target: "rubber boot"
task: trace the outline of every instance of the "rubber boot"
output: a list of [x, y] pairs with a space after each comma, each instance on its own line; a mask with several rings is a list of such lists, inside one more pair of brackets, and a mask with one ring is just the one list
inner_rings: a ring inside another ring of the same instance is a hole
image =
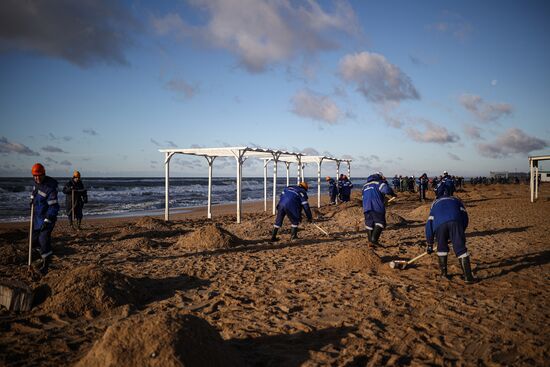
[[50, 262], [51, 264], [51, 259], [52, 255], [49, 255], [49, 256], [42, 258], [42, 262], [40, 267], [39, 270], [40, 274], [44, 276], [45, 275], [48, 273]]
[[298, 239], [297, 232], [298, 234], [298, 227], [291, 227], [291, 235], [290, 239], [293, 240]]
[[440, 271], [441, 272], [440, 275], [446, 278], [449, 278], [447, 268], [447, 261], [448, 257], [446, 255], [444, 256], [438, 256], [438, 259]]
[[383, 230], [383, 228], [379, 226], [374, 226], [373, 232], [372, 233], [371, 242], [376, 245], [380, 244], [379, 243], [378, 241]]
[[274, 242], [278, 240], [278, 238], [276, 237], [278, 230], [279, 229], [275, 227], [274, 229], [273, 227], [271, 241]]
[[368, 239], [369, 243], [372, 243], [372, 236], [373, 230], [367, 229], [366, 231], [368, 235]]
[[82, 229], [81, 228], [81, 219], [77, 219], [76, 224], [77, 231], [78, 230]]
[[466, 284], [471, 284], [475, 282], [475, 280], [472, 274], [470, 262], [470, 258], [471, 257], [467, 256], [465, 257], [459, 258], [459, 261], [464, 274], [464, 280]]

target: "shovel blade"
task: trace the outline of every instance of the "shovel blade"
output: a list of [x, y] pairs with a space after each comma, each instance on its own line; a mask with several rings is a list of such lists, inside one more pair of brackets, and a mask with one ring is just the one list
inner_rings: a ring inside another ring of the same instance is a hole
[[407, 266], [407, 262], [405, 261], [401, 261], [398, 260], [390, 262], [390, 267], [393, 269], [398, 269], [403, 270]]

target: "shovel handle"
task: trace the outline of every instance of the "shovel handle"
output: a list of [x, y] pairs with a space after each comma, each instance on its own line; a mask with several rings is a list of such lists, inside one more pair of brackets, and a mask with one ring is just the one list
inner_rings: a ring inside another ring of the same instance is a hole
[[32, 261], [32, 241], [34, 212], [34, 201], [31, 205], [30, 214], [29, 234], [29, 239], [28, 258], [28, 265], [30, 268]]
[[412, 263], [416, 261], [429, 253], [425, 252], [412, 259], [408, 261], [407, 260], [407, 265]]
[[319, 226], [317, 224], [313, 223], [310, 224], [312, 224], [318, 229], [325, 234], [325, 235], [330, 236], [328, 232], [327, 232]]

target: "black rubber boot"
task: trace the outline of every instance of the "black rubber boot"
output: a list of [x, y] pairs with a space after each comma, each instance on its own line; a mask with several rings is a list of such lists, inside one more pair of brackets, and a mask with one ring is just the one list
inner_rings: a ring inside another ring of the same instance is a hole
[[274, 242], [278, 240], [278, 238], [276, 237], [278, 230], [279, 229], [275, 227], [274, 229], [273, 227], [271, 241]]
[[293, 240], [298, 239], [297, 232], [298, 234], [298, 227], [291, 227], [291, 235], [290, 239]]
[[40, 274], [42, 275], [46, 275], [48, 273], [50, 262], [51, 264], [51, 259], [52, 255], [50, 255], [42, 259], [42, 263], [39, 269]]
[[441, 272], [440, 275], [446, 278], [449, 278], [447, 268], [447, 261], [448, 257], [446, 255], [444, 256], [438, 256], [438, 259], [440, 271]]
[[464, 274], [464, 280], [466, 284], [471, 284], [475, 282], [475, 280], [472, 274], [470, 262], [470, 258], [471, 257], [467, 256], [465, 257], [459, 258], [459, 261]]
[[368, 237], [369, 244], [370, 243], [372, 243], [372, 233], [373, 231], [369, 229], [366, 230]]
[[378, 245], [379, 243], [378, 241], [383, 230], [383, 228], [379, 226], [375, 226], [372, 233], [371, 241], [373, 244]]
[[79, 219], [77, 219], [76, 227], [79, 231], [81, 228], [81, 220]]

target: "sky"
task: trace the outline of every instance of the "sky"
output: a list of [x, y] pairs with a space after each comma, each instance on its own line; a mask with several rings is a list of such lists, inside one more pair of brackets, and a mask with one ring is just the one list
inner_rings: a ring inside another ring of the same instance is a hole
[[[81, 0], [3, 0], [0, 4], [0, 176], [28, 176], [35, 161], [43, 163], [49, 176], [66, 176], [78, 169], [85, 176], [164, 176], [163, 155], [158, 149], [236, 146], [259, 147], [351, 159], [351, 176], [363, 177], [380, 170], [387, 176], [449, 173], [462, 176], [488, 176], [490, 171], [528, 172], [528, 156], [550, 154], [550, 4], [546, 1], [295, 1], [230, 0], [148, 1]], [[172, 159], [171, 176], [208, 176], [206, 159], [180, 155]], [[235, 176], [234, 159], [216, 159], [213, 176]], [[249, 158], [242, 169], [245, 176], [263, 176], [263, 162]], [[333, 162], [323, 164], [323, 175], [336, 172]], [[316, 165], [306, 167], [306, 175], [316, 175]]]

